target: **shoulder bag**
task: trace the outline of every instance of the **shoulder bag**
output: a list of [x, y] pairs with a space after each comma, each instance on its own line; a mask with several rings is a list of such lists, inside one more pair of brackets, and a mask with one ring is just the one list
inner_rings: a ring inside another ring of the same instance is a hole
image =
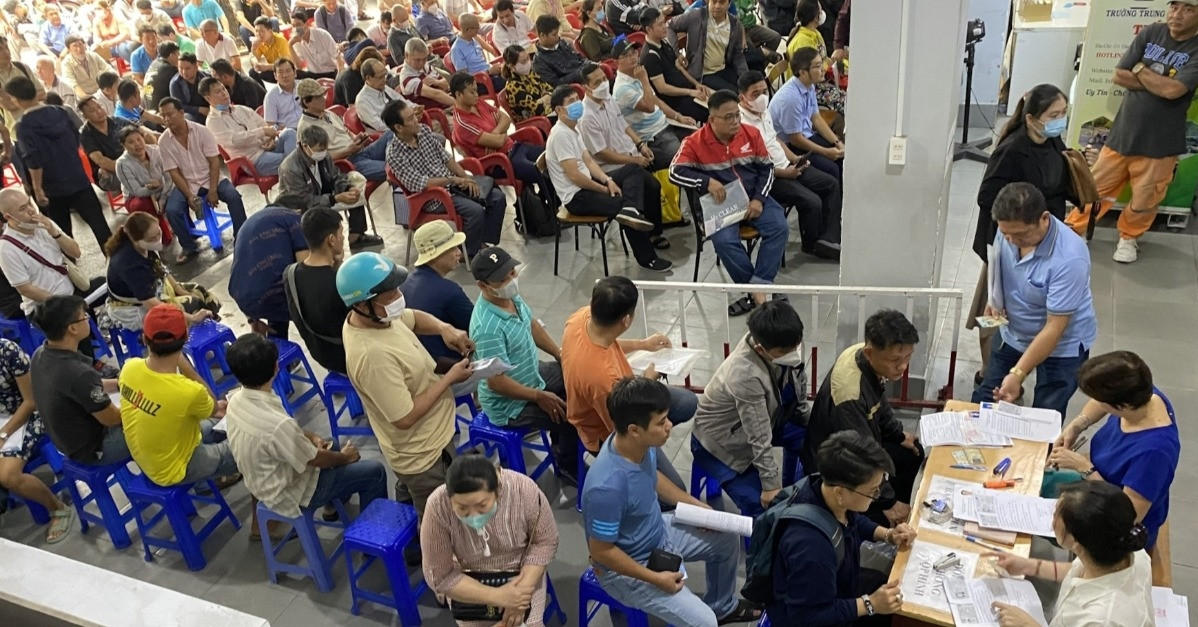
[[90, 281], [77, 266], [74, 262], [64, 256], [64, 263], [60, 266], [51, 263], [38, 253], [30, 248], [22, 242], [6, 234], [0, 238], [11, 243], [39, 263], [67, 277], [77, 290], [86, 291], [90, 286]]

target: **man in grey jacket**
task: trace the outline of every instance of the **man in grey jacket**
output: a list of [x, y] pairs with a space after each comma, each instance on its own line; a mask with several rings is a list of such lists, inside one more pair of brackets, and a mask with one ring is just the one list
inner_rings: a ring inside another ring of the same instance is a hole
[[362, 194], [351, 182], [347, 174], [340, 171], [328, 154], [329, 135], [322, 126], [306, 125], [299, 130], [299, 147], [286, 156], [279, 167], [280, 194], [294, 195], [304, 198], [304, 208], [332, 208], [336, 205], [353, 206], [348, 210], [349, 242], [352, 251], [363, 247], [382, 245], [382, 237], [366, 233], [367, 223], [365, 208], [357, 203], [364, 201]]
[[[755, 517], [762, 514], [782, 487], [795, 482], [798, 472], [798, 457], [805, 433], [804, 425], [809, 412], [808, 389], [802, 351], [803, 324], [795, 310], [785, 300], [771, 300], [758, 307], [748, 318], [748, 332], [719, 367], [704, 390], [694, 417], [691, 447], [695, 468], [718, 480], [742, 513]], [[783, 446], [783, 467], [780, 471], [773, 446]]]
[[[686, 33], [685, 53], [688, 74], [714, 90], [729, 90], [736, 94], [737, 78], [749, 70], [745, 55], [745, 31], [739, 20], [731, 18], [728, 10], [731, 0], [710, 0], [708, 6], [695, 10], [688, 10], [669, 21], [669, 42], [676, 46], [678, 33]], [[763, 67], [755, 69], [764, 71]]]

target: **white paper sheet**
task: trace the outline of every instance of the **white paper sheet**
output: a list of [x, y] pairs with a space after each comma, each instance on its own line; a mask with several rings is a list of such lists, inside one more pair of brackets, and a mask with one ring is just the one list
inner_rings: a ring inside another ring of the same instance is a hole
[[1175, 594], [1171, 588], [1152, 587], [1152, 595], [1155, 611], [1155, 623], [1157, 627], [1190, 627], [1187, 597]]
[[[912, 604], [930, 608], [943, 612], [951, 612], [944, 586], [944, 581], [949, 578], [963, 580], [972, 577], [976, 569], [979, 555], [972, 552], [952, 549], [948, 547], [917, 539], [912, 545], [910, 557], [904, 570], [900, 585], [904, 598], [904, 605]], [[932, 566], [950, 552], [955, 552], [960, 559], [960, 564], [943, 572], [936, 571]]]
[[[19, 450], [23, 443], [25, 432], [25, 425], [23, 425], [10, 434], [0, 447], [0, 452], [15, 451]], [[0, 428], [3, 428], [11, 419], [11, 415], [2, 415], [0, 418]]]
[[638, 374], [642, 373], [652, 363], [657, 373], [673, 377], [684, 377], [690, 374], [692, 368], [698, 360], [707, 356], [707, 352], [699, 349], [681, 348], [667, 348], [654, 352], [643, 350], [639, 350], [627, 355], [626, 357], [632, 370]]
[[1056, 506], [1056, 499], [1047, 499], [1034, 495], [1023, 495], [994, 490], [983, 490], [973, 494], [979, 526], [1047, 537], [1054, 537], [1052, 522]]
[[502, 360], [496, 357], [486, 358], [487, 359], [476, 360], [472, 362], [473, 371], [471, 375], [466, 381], [459, 385], [466, 387], [477, 383], [485, 379], [505, 373], [511, 370], [511, 366]]
[[987, 432], [1004, 434], [1013, 438], [1038, 442], [1053, 442], [1060, 435], [1062, 422], [1060, 413], [1054, 410], [1021, 407], [1003, 401], [992, 407], [984, 407], [979, 411], [979, 427]]
[[924, 415], [919, 418], [920, 440], [924, 447], [949, 446], [1000, 447], [1013, 445], [1011, 439], [1000, 432], [993, 433], [983, 430], [974, 413], [963, 412], [941, 412]]
[[939, 499], [953, 503], [953, 518], [944, 523], [934, 523], [927, 519], [926, 514], [922, 513], [918, 523], [919, 530], [932, 530], [963, 537], [964, 522], [959, 519], [955, 499], [962, 491], [971, 492], [983, 490], [982, 484], [958, 480], [938, 475], [932, 475], [927, 494], [928, 501]]
[[1034, 587], [1029, 581], [1004, 578], [988, 577], [961, 581], [953, 580], [946, 581], [945, 586], [955, 624], [959, 626], [967, 625], [979, 627], [998, 627], [999, 623], [992, 609], [992, 605], [995, 601], [1013, 605], [1027, 612], [1040, 625], [1046, 627], [1047, 623], [1039, 597]]
[[738, 180], [724, 185], [726, 195], [723, 203], [717, 203], [712, 193], [704, 193], [700, 198], [705, 233], [709, 237], [726, 227], [735, 227], [745, 218], [750, 200], [741, 182]]
[[698, 527], [715, 531], [730, 532], [741, 536], [748, 537], [752, 534], [753, 519], [747, 516], [707, 509], [680, 502], [675, 511], [674, 518], [675, 522], [689, 526]]

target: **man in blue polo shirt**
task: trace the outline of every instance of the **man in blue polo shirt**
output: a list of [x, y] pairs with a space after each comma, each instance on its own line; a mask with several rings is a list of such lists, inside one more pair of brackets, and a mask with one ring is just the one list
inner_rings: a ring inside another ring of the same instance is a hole
[[1005, 315], [1009, 323], [1000, 328], [1001, 342], [995, 342], [982, 382], [974, 391], [972, 402], [996, 400], [1014, 401], [1020, 394], [1022, 383], [1034, 368], [1037, 376], [1032, 407], [1052, 409], [1065, 415], [1069, 401], [1078, 385], [1078, 370], [1088, 356], [1097, 334], [1096, 319], [1090, 285], [1090, 254], [1083, 239], [1048, 212], [1044, 195], [1035, 187], [1026, 183], [1010, 183], [999, 192], [992, 207], [992, 215], [1000, 230], [993, 245], [990, 269], [992, 287], [986, 311], [987, 315]]
[[[517, 265], [521, 264], [500, 247], [488, 247], [479, 251], [472, 260], [472, 272], [481, 293], [475, 304], [469, 327], [469, 336], [475, 341], [477, 358], [499, 358], [511, 366], [511, 370], [481, 382], [478, 391], [482, 407], [492, 424], [503, 427], [526, 427], [550, 431], [559, 476], [565, 484], [576, 486], [578, 432], [566, 419], [565, 387], [560, 360], [561, 350], [519, 294]], [[554, 358], [550, 361], [538, 361], [538, 348]]]
[[[456, 71], [463, 72], [473, 75], [479, 73], [485, 73], [490, 75], [490, 79], [495, 89], [500, 90], [504, 89], [505, 82], [500, 73], [503, 64], [490, 64], [487, 60], [482, 46], [477, 39], [480, 27], [480, 23], [478, 17], [472, 14], [463, 14], [459, 21], [461, 35], [453, 42], [450, 53], [450, 58]], [[480, 83], [480, 91], [484, 87]]]
[[145, 77], [151, 64], [158, 55], [157, 51], [158, 37], [153, 26], [146, 24], [139, 29], [138, 34], [142, 46], [132, 53], [130, 59], [130, 67], [133, 75], [133, 79], [139, 83], [144, 83]]
[[[412, 236], [418, 253], [414, 269], [400, 288], [406, 302], [407, 307], [428, 313], [458, 329], [467, 329], [470, 323], [474, 305], [459, 284], [445, 277], [463, 261], [461, 246], [465, 240], [465, 235], [454, 230], [450, 221], [437, 220], [420, 226]], [[420, 342], [441, 368], [462, 360], [462, 354], [447, 346], [439, 335], [417, 335]], [[455, 388], [455, 395], [460, 391]]]
[[[692, 627], [715, 627], [719, 624], [756, 621], [761, 611], [734, 596], [740, 552], [740, 538], [730, 533], [709, 531], [674, 523], [674, 513], [662, 513], [658, 500], [711, 508], [661, 476], [655, 462], [669, 436], [671, 425], [668, 417], [671, 394], [663, 383], [643, 377], [627, 377], [617, 382], [607, 398], [607, 408], [616, 430], [603, 444], [583, 489], [582, 507], [589, 552], [599, 583], [608, 594], [628, 607], [640, 609], [670, 624]], [[705, 562], [706, 592], [701, 599], [685, 586], [685, 570], [650, 570], [649, 557], [656, 548], [681, 557], [683, 562], [700, 561]]]
[[809, 155], [811, 165], [841, 180], [841, 166], [844, 155], [844, 144], [821, 117], [817, 101], [815, 84], [824, 80], [824, 60], [819, 51], [813, 48], [799, 48], [791, 58], [790, 65], [793, 76], [780, 89], [769, 104], [768, 111], [781, 142], [788, 143], [795, 153]]

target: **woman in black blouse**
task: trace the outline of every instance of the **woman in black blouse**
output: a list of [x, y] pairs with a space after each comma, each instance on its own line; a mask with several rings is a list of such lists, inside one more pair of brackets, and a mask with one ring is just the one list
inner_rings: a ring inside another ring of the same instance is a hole
[[[997, 227], [991, 216], [991, 207], [999, 191], [1009, 183], [1022, 182], [1032, 184], [1044, 194], [1049, 212], [1062, 221], [1066, 214], [1066, 201], [1076, 205], [1078, 201], [1071, 188], [1069, 171], [1063, 152], [1067, 148], [1061, 138], [1067, 124], [1068, 101], [1064, 93], [1052, 84], [1040, 84], [1028, 91], [1019, 102], [1009, 121], [1000, 134], [997, 145], [992, 153], [978, 192], [979, 215], [972, 248], [984, 263], [966, 329], [978, 328], [975, 317], [983, 315], [988, 300], [987, 281], [987, 249], [995, 240]], [[990, 352], [990, 340], [997, 328], [979, 328], [982, 369], [974, 377], [978, 384]]]

